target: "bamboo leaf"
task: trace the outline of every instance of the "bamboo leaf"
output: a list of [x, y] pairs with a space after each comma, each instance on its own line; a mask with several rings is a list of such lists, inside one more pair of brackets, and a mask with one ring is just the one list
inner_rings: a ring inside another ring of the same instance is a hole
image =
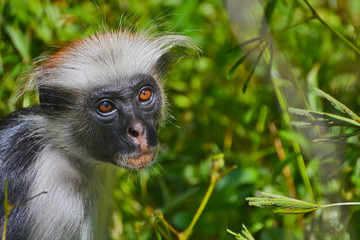
[[258, 48], [261, 43], [261, 42], [257, 44], [256, 45], [256, 46], [251, 49], [244, 54], [241, 58], [237, 60], [233, 66], [232, 66], [227, 75], [227, 79], [230, 79], [238, 67], [246, 60], [250, 53], [251, 53], [256, 49]]
[[349, 126], [358, 128], [360, 127], [360, 123], [352, 119], [337, 115], [328, 113], [315, 111], [303, 109], [299, 109], [293, 108], [289, 107], [291, 108], [288, 108], [289, 112], [297, 115], [313, 117], [317, 118], [317, 121], [321, 120], [325, 121], [329, 121], [333, 125], [337, 124], [340, 126]]
[[266, 35], [262, 35], [248, 40], [246, 40], [242, 42], [234, 48], [230, 50], [230, 52], [233, 51], [238, 48], [241, 48], [249, 44], [254, 42], [259, 41], [260, 43], [267, 39], [268, 36]]
[[265, 43], [265, 45], [259, 54], [257, 58], [254, 63], [254, 66], [252, 68], [250, 73], [247, 78], [243, 87], [243, 93], [245, 93], [248, 85], [253, 74], [263, 54], [266, 48], [267, 43], [266, 45]]
[[247, 53], [243, 55], [240, 59], [239, 58], [233, 66], [232, 66], [227, 75], [227, 79], [230, 79], [233, 75], [236, 70], [246, 59], [250, 52], [247, 52]]
[[346, 122], [346, 124], [342, 122], [341, 123], [331, 122], [325, 119], [323, 120], [317, 120], [299, 121], [294, 121], [290, 123], [295, 127], [302, 128], [304, 128], [312, 126], [321, 126], [326, 127], [343, 126], [349, 126]]
[[347, 138], [358, 135], [360, 134], [360, 131], [356, 131], [348, 134], [344, 134], [336, 136], [329, 137], [325, 137], [313, 140], [315, 141], [313, 142], [326, 142], [330, 141], [339, 140]]
[[344, 113], [348, 115], [349, 117], [358, 122], [360, 122], [360, 117], [351, 110], [346, 106], [328, 94], [321, 90], [315, 87], [313, 89], [316, 93], [318, 95], [328, 100], [335, 108]]

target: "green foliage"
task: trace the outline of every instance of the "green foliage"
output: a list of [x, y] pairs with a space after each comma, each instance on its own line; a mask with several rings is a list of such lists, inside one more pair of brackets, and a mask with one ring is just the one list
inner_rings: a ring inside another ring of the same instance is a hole
[[297, 127], [323, 126], [329, 127], [338, 126], [345, 126], [353, 128], [352, 132], [345, 134], [337, 135], [339, 136], [324, 137], [313, 140], [316, 141], [326, 141], [342, 139], [354, 136], [360, 134], [360, 117], [351, 110], [346, 106], [328, 94], [320, 90], [321, 89], [314, 88], [314, 91], [320, 96], [324, 98], [330, 102], [335, 108], [348, 116], [349, 117], [345, 117], [328, 113], [309, 110], [290, 108], [289, 107], [288, 111], [296, 115], [305, 116], [311, 117], [316, 119], [314, 120], [310, 119], [305, 122], [299, 122], [295, 121], [291, 123]]
[[321, 205], [316, 204], [303, 201], [292, 198], [290, 198], [273, 194], [266, 193], [262, 193], [263, 197], [249, 197], [245, 199], [248, 201], [250, 206], [262, 207], [265, 206], [274, 206], [279, 207], [279, 209], [274, 211], [275, 213], [290, 214], [302, 214], [314, 211], [322, 207]]
[[265, 193], [261, 193], [262, 196], [258, 197], [250, 197], [246, 198], [250, 206], [262, 207], [267, 206], [274, 206], [280, 208], [276, 210], [275, 209], [274, 213], [289, 214], [304, 214], [310, 212], [315, 211], [322, 208], [332, 207], [336, 207], [350, 205], [360, 205], [360, 202], [354, 202], [338, 203], [322, 205], [307, 202], [292, 198], [282, 196], [274, 194]]
[[[262, 1], [216, 0], [109, 0], [86, 1], [0, 0], [0, 115], [4, 116], [17, 108], [26, 107], [37, 103], [36, 93], [29, 92], [16, 102], [20, 87], [24, 82], [23, 74], [32, 69], [27, 66], [64, 43], [100, 30], [117, 28], [123, 21], [137, 24], [140, 28], [155, 24], [160, 31], [175, 31], [190, 36], [202, 50], [202, 55], [186, 57], [174, 65], [166, 83], [173, 117], [159, 134], [163, 146], [156, 165], [140, 172], [119, 170], [117, 187], [114, 193], [117, 208], [113, 216], [112, 234], [114, 239], [176, 239], [175, 231], [182, 232], [187, 229], [207, 193], [213, 170], [213, 155], [224, 153], [225, 170], [235, 165], [239, 167], [217, 182], [189, 235], [189, 239], [234, 239], [225, 229], [242, 232], [234, 237], [250, 239], [250, 232], [256, 240], [279, 239], [360, 239], [358, 206], [332, 208], [303, 215], [278, 215], [266, 208], [256, 208], [248, 205], [245, 199], [259, 190], [319, 204], [323, 206], [330, 202], [360, 202], [360, 149], [357, 132], [359, 121], [356, 113], [360, 112], [359, 77], [359, 53], [360, 3], [356, 0], [334, 1], [286, 1], [268, 0]], [[267, 201], [291, 201], [283, 197], [267, 197]], [[313, 138], [330, 140], [341, 135], [339, 141], [314, 142]], [[300, 123], [308, 128], [293, 128], [292, 122]], [[249, 229], [241, 228], [243, 222]]]
[[240, 233], [235, 233], [230, 230], [226, 230], [231, 234], [234, 235], [237, 240], [254, 240], [253, 236], [251, 234], [248, 230], [244, 224], [243, 226], [244, 230], [243, 228], [241, 235]]

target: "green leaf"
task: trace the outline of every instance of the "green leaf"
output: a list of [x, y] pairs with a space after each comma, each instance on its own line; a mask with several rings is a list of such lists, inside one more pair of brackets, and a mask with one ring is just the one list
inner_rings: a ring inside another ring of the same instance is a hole
[[242, 225], [243, 229], [241, 232], [241, 235], [240, 233], [236, 233], [228, 229], [227, 228], [227, 232], [233, 235], [238, 240], [255, 240], [254, 238], [248, 230], [244, 224]]
[[227, 79], [230, 79], [233, 75], [237, 68], [247, 59], [248, 55], [254, 51], [254, 50], [258, 48], [261, 43], [261, 42], [257, 44], [256, 45], [256, 46], [245, 53], [241, 58], [237, 60], [233, 66], [232, 66], [227, 75]]
[[242, 42], [234, 48], [231, 49], [230, 52], [235, 50], [236, 49], [241, 48], [251, 43], [258, 41], [262, 42], [263, 41], [267, 39], [269, 37], [266, 35], [263, 35], [256, 37]]
[[322, 208], [322, 206], [317, 204], [307, 202], [292, 198], [282, 196], [268, 193], [261, 192], [262, 197], [249, 197], [245, 199], [249, 202], [250, 207], [251, 206], [261, 207], [268, 206], [273, 206], [281, 208], [279, 209], [274, 211], [274, 212], [286, 214], [302, 214], [316, 210]]
[[356, 131], [348, 134], [337, 135], [339, 136], [326, 137], [315, 139], [314, 142], [325, 142], [344, 139], [354, 136], [355, 136], [360, 134], [360, 131]]
[[302, 128], [304, 128], [312, 126], [313, 125], [309, 122], [308, 122], [292, 121], [291, 124], [292, 125], [295, 127]]
[[243, 87], [243, 93], [245, 93], [248, 85], [253, 74], [263, 54], [266, 48], [267, 43], [266, 45], [265, 43], [265, 45], [259, 54], [256, 60], [255, 59], [254, 65], [251, 70], [251, 71], [246, 80]]
[[240, 59], [239, 58], [233, 66], [232, 66], [227, 75], [227, 79], [230, 79], [233, 75], [236, 70], [246, 59], [249, 53], [248, 51], [247, 53], [243, 55]]
[[326, 99], [337, 109], [342, 112], [346, 114], [351, 118], [356, 121], [360, 123], [360, 117], [351, 110], [346, 106], [328, 94], [321, 90], [315, 87], [313, 89], [316, 93], [318, 95]]
[[12, 25], [6, 25], [5, 27], [5, 31], [6, 31], [15, 47], [22, 57], [24, 61], [28, 61], [30, 59], [29, 48], [29, 43], [26, 35], [22, 32], [21, 32], [19, 28], [11, 26]]
[[318, 208], [315, 209], [311, 208], [312, 209], [278, 209], [273, 211], [274, 213], [283, 214], [304, 214], [317, 210]]
[[326, 121], [324, 122], [328, 121], [330, 125], [347, 126], [355, 127], [358, 128], [360, 127], [360, 123], [352, 119], [333, 114], [322, 112], [315, 111], [303, 109], [299, 109], [293, 108], [289, 107], [291, 108], [288, 108], [289, 112], [298, 115], [313, 117], [314, 117], [318, 120], [314, 122], [314, 123], [318, 125], [319, 124], [319, 120]]

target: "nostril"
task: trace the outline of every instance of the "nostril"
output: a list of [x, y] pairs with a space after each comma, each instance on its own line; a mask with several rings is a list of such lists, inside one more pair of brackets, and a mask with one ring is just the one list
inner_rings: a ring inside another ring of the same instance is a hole
[[132, 127], [129, 127], [127, 130], [129, 136], [137, 138], [135, 137], [138, 137], [139, 133], [137, 130]]
[[136, 123], [132, 125], [127, 128], [127, 132], [130, 137], [138, 138], [139, 136], [140, 134], [140, 137], [143, 133], [144, 128], [142, 124], [140, 123]]

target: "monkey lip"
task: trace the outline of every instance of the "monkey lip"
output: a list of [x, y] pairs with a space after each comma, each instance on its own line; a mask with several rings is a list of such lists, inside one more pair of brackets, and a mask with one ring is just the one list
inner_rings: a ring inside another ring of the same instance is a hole
[[147, 166], [151, 164], [154, 160], [156, 155], [156, 151], [147, 152], [134, 154], [131, 154], [125, 157], [119, 158], [117, 160], [117, 165], [125, 168], [132, 169], [139, 169]]

